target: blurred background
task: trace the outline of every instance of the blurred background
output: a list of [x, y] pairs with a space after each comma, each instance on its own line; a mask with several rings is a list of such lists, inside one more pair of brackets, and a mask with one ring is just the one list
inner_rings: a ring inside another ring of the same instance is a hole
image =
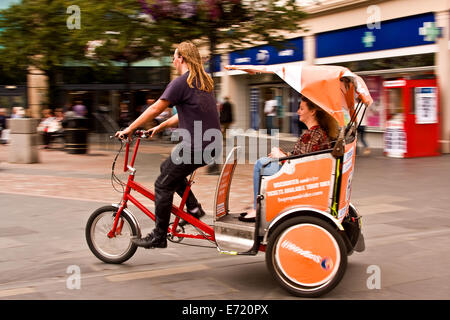
[[[228, 128], [254, 129], [278, 129], [282, 139], [296, 138], [304, 128], [296, 114], [300, 96], [274, 75], [249, 76], [237, 71], [225, 71], [223, 67], [228, 64], [255, 64], [260, 65], [295, 64], [342, 65], [363, 76], [375, 101], [364, 119], [365, 135], [363, 149], [377, 148], [397, 156], [409, 157], [450, 152], [450, 100], [448, 96], [449, 80], [449, 4], [447, 0], [436, 0], [428, 4], [418, 0], [360, 1], [333, 0], [323, 1], [268, 1], [210, 0], [206, 1], [162, 0], [106, 0], [101, 2], [56, 0], [0, 0], [0, 98], [1, 118], [21, 116], [42, 119], [44, 109], [67, 111], [74, 107], [85, 110], [84, 116], [88, 118], [90, 132], [113, 132], [139, 115], [153, 99], [158, 99], [165, 87], [175, 75], [171, 63], [174, 44], [191, 39], [200, 47], [207, 71], [213, 75], [219, 111], [225, 102], [225, 97], [229, 98], [222, 124]], [[268, 122], [264, 107], [270, 100], [277, 100], [271, 116], [273, 121]], [[430, 143], [433, 150], [421, 151], [419, 144]], [[423, 91], [422, 87], [435, 89]], [[416, 80], [432, 80], [425, 83]]]
[[[205, 68], [214, 78], [217, 105], [223, 130], [236, 129], [248, 138], [262, 130], [270, 130], [263, 136], [288, 150], [306, 127], [298, 119], [299, 94], [273, 74], [249, 75], [239, 71], [225, 71], [225, 65], [337, 65], [347, 67], [364, 79], [374, 100], [360, 126], [359, 151], [352, 183], [352, 202], [361, 212], [367, 249], [364, 253], [352, 256], [348, 271], [341, 284], [327, 297], [342, 299], [449, 299], [450, 219], [448, 212], [450, 133], [450, 0], [157, 0], [0, 0], [0, 218], [0, 298], [41, 299], [275, 299], [285, 300], [294, 299], [271, 279], [261, 257], [217, 255], [216, 251], [197, 246], [169, 246], [163, 253], [153, 254], [142, 250], [126, 265], [108, 265], [100, 262], [89, 251], [84, 236], [86, 220], [98, 206], [121, 201], [121, 193], [115, 193], [111, 185], [111, 164], [121, 143], [108, 137], [138, 116], [160, 96], [169, 82], [177, 76], [171, 62], [175, 45], [189, 39], [200, 48]], [[139, 183], [151, 188], [159, 172], [160, 163], [171, 154], [173, 131], [168, 130], [152, 141], [143, 141], [137, 161]], [[229, 202], [239, 210], [250, 204], [253, 164], [245, 163], [236, 168]], [[193, 188], [207, 214], [203, 221], [212, 225], [217, 178], [200, 169]], [[66, 286], [68, 266], [79, 266], [83, 276], [82, 290], [72, 290]], [[367, 287], [368, 269], [377, 265], [381, 271], [381, 290]], [[174, 113], [176, 109], [167, 111], [145, 127], [149, 128]], [[152, 222], [137, 214], [144, 229], [151, 230]], [[127, 282], [117, 290], [117, 277], [128, 276]], [[279, 135], [271, 135], [273, 128]]]

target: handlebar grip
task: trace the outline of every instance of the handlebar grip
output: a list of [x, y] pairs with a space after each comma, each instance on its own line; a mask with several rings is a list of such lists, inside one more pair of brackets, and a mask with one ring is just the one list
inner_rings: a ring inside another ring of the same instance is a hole
[[[140, 138], [146, 138], [146, 132], [143, 130], [136, 130], [133, 135]], [[129, 138], [130, 137], [126, 134], [123, 134], [124, 138], [122, 140], [128, 140]], [[120, 140], [122, 139], [119, 137], [117, 137], [114, 135], [109, 137], [111, 139], [116, 137], [116, 138]]]

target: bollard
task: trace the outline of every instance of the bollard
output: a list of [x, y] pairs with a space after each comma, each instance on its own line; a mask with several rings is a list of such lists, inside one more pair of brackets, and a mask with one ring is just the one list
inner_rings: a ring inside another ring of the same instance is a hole
[[35, 163], [39, 162], [38, 147], [38, 135], [36, 129], [39, 123], [39, 119], [27, 118], [15, 118], [13, 119], [7, 119], [7, 126], [10, 130], [10, 145], [8, 161], [11, 163]]

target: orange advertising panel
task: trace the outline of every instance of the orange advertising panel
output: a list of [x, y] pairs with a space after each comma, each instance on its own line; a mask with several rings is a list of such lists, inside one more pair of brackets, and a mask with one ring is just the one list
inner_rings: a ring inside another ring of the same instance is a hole
[[355, 141], [351, 144], [346, 145], [343, 159], [342, 170], [341, 175], [342, 175], [339, 204], [338, 219], [341, 223], [348, 211], [350, 200], [352, 179], [354, 170], [356, 151], [355, 153], [356, 145], [356, 138]]
[[223, 216], [227, 213], [228, 205], [228, 197], [231, 180], [235, 163], [228, 163], [224, 165], [224, 167], [219, 182], [217, 189], [216, 200], [216, 218], [219, 218]]
[[328, 157], [303, 162], [291, 163], [285, 163], [278, 175], [268, 179], [265, 195], [266, 215], [266, 220], [270, 221], [274, 218], [281, 212], [296, 206], [306, 206], [315, 208], [319, 210], [326, 211], [329, 207], [334, 178], [333, 171], [334, 163], [334, 159]]
[[282, 233], [276, 247], [276, 261], [279, 267], [290, 280], [298, 284], [306, 286], [316, 286], [326, 282], [337, 272], [340, 262], [340, 253], [338, 244], [331, 234], [323, 228], [317, 225], [311, 224], [300, 224], [292, 227]]

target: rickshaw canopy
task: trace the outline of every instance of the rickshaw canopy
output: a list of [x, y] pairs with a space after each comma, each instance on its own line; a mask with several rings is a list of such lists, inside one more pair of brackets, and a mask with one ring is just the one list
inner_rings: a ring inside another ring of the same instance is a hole
[[275, 73], [284, 81], [295, 90], [320, 107], [335, 119], [339, 127], [345, 126], [345, 110], [353, 117], [355, 103], [363, 102], [368, 108], [373, 102], [368, 89], [362, 78], [353, 73], [348, 68], [337, 66], [326, 66], [292, 65], [261, 66], [249, 65], [231, 65], [224, 67], [229, 70], [240, 70], [245, 71], [251, 74], [260, 73]]

